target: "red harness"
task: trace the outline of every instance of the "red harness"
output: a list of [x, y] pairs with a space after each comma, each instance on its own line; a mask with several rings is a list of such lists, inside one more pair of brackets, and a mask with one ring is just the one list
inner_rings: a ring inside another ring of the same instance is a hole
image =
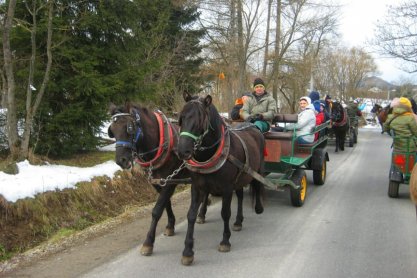
[[338, 122], [332, 122], [332, 125], [337, 127], [340, 126], [344, 126], [347, 122], [347, 113], [345, 109], [343, 109], [343, 117], [342, 121]]
[[[173, 148], [174, 143], [173, 136], [173, 128], [169, 120], [159, 111], [155, 111], [154, 113], [156, 117], [158, 122], [160, 138], [157, 152], [154, 158], [149, 161], [144, 161], [137, 157], [135, 158], [135, 162], [139, 164], [142, 167], [146, 168], [151, 166], [155, 169], [157, 169], [164, 165], [164, 164], [170, 157], [171, 152]], [[168, 142], [167, 147], [164, 147], [165, 140]], [[164, 128], [166, 124], [167, 128]]]
[[209, 160], [202, 162], [197, 161], [193, 158], [190, 159], [186, 161], [188, 169], [195, 172], [203, 172], [201, 171], [208, 173], [218, 170], [219, 166], [223, 165], [228, 154], [228, 147], [226, 148], [227, 150], [225, 151], [225, 129], [224, 125], [222, 125], [221, 134], [221, 140], [219, 145], [215, 153]]

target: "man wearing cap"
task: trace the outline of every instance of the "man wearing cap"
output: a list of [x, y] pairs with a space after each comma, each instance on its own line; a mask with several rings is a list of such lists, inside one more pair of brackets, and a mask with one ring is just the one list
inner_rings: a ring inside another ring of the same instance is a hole
[[244, 104], [248, 98], [250, 98], [251, 93], [243, 93], [241, 97], [236, 99], [235, 104], [230, 113], [230, 118], [235, 121], [239, 120], [243, 120], [240, 115], [240, 112]]
[[315, 109], [312, 103], [311, 105], [311, 100], [308, 96], [304, 96], [299, 99], [300, 112], [298, 115], [298, 120], [296, 124], [289, 124], [285, 126], [286, 130], [292, 129], [296, 129], [297, 141], [301, 144], [309, 144], [314, 142], [314, 134], [312, 134], [312, 131], [316, 125]]
[[362, 116], [362, 112], [360, 110], [358, 106], [358, 100], [355, 99], [355, 100], [349, 102], [349, 103], [347, 107], [347, 113], [350, 120], [350, 123], [351, 125], [356, 127], [358, 124], [358, 117], [360, 117]]
[[412, 105], [409, 99], [405, 97], [401, 97], [397, 103], [393, 104], [393, 113], [388, 115], [388, 117], [384, 125], [384, 131], [390, 132], [392, 129], [394, 132], [394, 136], [401, 137], [394, 140], [394, 149], [401, 151], [408, 151], [413, 152], [417, 151], [417, 146], [415, 140], [408, 140], [413, 136], [417, 136], [417, 122], [412, 112]]
[[252, 123], [263, 133], [268, 131], [270, 127], [272, 120], [274, 116], [277, 111], [276, 103], [273, 97], [265, 90], [265, 86], [264, 81], [260, 78], [256, 78], [253, 83], [253, 91], [249, 98], [244, 103], [240, 113], [241, 118]]
[[330, 118], [332, 107], [332, 100], [330, 95], [326, 95], [324, 100], [325, 104], [324, 115], [325, 113], [325, 121], [331, 120], [330, 119]]

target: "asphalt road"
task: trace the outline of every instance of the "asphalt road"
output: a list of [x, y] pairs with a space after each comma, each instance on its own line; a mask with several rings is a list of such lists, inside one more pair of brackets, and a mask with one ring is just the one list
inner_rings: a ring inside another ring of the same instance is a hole
[[[177, 224], [175, 237], [157, 236], [153, 255], [149, 257], [141, 256], [138, 251], [138, 245], [108, 262], [89, 271], [82, 277], [211, 277], [283, 277], [287, 278], [360, 277], [374, 278], [389, 277], [417, 277], [417, 227], [415, 209], [409, 198], [408, 186], [401, 185], [399, 199], [390, 199], [387, 195], [391, 139], [386, 135], [381, 135], [378, 129], [360, 129], [358, 144], [353, 148], [346, 147], [344, 152], [334, 153], [334, 146], [328, 146], [330, 158], [326, 183], [322, 186], [314, 186], [311, 173], [308, 174], [309, 185], [306, 202], [302, 208], [291, 207], [288, 191], [266, 191], [265, 213], [257, 216], [251, 208], [247, 191], [245, 195], [243, 231], [231, 233], [232, 250], [228, 253], [217, 252], [217, 246], [221, 239], [223, 224], [220, 215], [220, 201], [209, 207], [206, 225], [196, 225], [195, 236], [195, 260], [192, 266], [183, 266], [180, 262], [186, 230], [186, 221]], [[233, 216], [237, 205], [233, 203]]]

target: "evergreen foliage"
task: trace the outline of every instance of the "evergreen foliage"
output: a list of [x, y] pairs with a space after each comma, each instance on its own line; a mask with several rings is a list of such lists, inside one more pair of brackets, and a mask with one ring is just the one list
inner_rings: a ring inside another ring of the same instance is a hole
[[[31, 145], [35, 152], [52, 156], [67, 156], [76, 152], [93, 149], [97, 146], [100, 127], [108, 118], [107, 111], [110, 102], [123, 103], [128, 100], [154, 103], [162, 109], [171, 108], [172, 98], [186, 89], [192, 90], [198, 86], [198, 81], [195, 77], [203, 60], [198, 57], [201, 50], [199, 42], [204, 32], [191, 28], [198, 17], [197, 8], [167, 0], [89, 0], [85, 1], [69, 0], [55, 0], [53, 40], [53, 64], [48, 88], [38, 111], [32, 131]], [[28, 62], [31, 52], [29, 27], [32, 21], [31, 15], [27, 12], [25, 2], [32, 3], [32, 1], [19, 1], [15, 17], [28, 25], [16, 25], [13, 31], [12, 47], [16, 50], [16, 70], [17, 98], [22, 117], [25, 110], [25, 95], [28, 84]], [[46, 48], [45, 44], [47, 15], [46, 11], [38, 16], [37, 44], [38, 52], [34, 86], [41, 82], [46, 62]], [[34, 0], [40, 5], [47, 1]]]

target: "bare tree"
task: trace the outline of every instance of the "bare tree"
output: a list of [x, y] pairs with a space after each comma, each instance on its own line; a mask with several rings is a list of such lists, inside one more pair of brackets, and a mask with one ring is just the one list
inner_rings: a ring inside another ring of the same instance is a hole
[[7, 8], [7, 12], [5, 15], [2, 28], [3, 32], [3, 45], [4, 67], [7, 85], [6, 84], [7, 92], [7, 128], [8, 140], [12, 158], [16, 159], [19, 154], [19, 140], [17, 126], [16, 104], [15, 93], [15, 83], [13, 65], [13, 59], [11, 47], [10, 42], [10, 36], [11, 30], [13, 26], [13, 21], [16, 5], [16, 0], [10, 0]]
[[375, 37], [372, 44], [380, 54], [400, 59], [404, 62], [401, 67], [404, 70], [410, 73], [414, 73], [417, 72], [417, 0], [411, 0], [390, 7], [384, 19], [380, 21], [376, 24], [376, 28]]
[[377, 68], [373, 58], [370, 54], [361, 49], [355, 48], [348, 49], [346, 48], [333, 48], [328, 50], [320, 57], [319, 68], [317, 71], [316, 81], [320, 90], [324, 92], [327, 92], [340, 99], [346, 101], [350, 98], [354, 98], [358, 96], [361, 81], [366, 77], [374, 74]]
[[[32, 17], [32, 24], [19, 20], [19, 24], [30, 32], [31, 36], [31, 56], [29, 62], [29, 68], [28, 81], [26, 95], [26, 114], [23, 132], [23, 138], [21, 141], [18, 134], [17, 110], [15, 97], [16, 93], [13, 64], [14, 58], [12, 54], [10, 43], [10, 32], [13, 27], [14, 15], [16, 4], [16, 0], [10, 0], [7, 13], [3, 26], [3, 45], [4, 65], [6, 78], [7, 98], [7, 119], [8, 141], [12, 159], [20, 159], [27, 158], [29, 154], [29, 141], [34, 117], [43, 97], [49, 78], [52, 61], [52, 54], [51, 50], [52, 38], [52, 26], [53, 10], [54, 0], [48, 0], [45, 5], [37, 6], [39, 1], [32, 1], [32, 7], [27, 4], [27, 8]], [[34, 101], [33, 100], [33, 77], [35, 73], [37, 50], [36, 36], [37, 28], [37, 18], [41, 10], [48, 7], [46, 51], [47, 61], [42, 83]]]

